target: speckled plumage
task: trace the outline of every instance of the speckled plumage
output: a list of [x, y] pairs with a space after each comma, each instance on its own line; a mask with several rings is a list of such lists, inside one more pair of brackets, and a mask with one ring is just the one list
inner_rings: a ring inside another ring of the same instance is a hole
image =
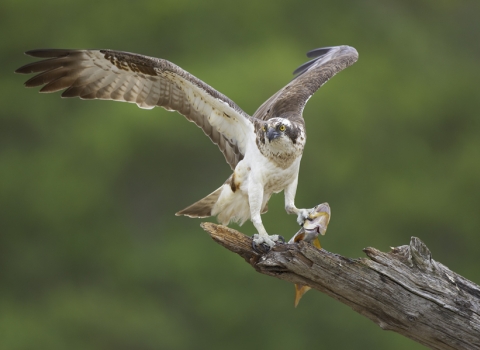
[[17, 73], [38, 73], [24, 84], [28, 87], [43, 86], [40, 92], [52, 92], [63, 90], [62, 97], [79, 97], [83, 99], [102, 99], [136, 103], [139, 107], [147, 109], [160, 106], [170, 111], [177, 111], [198, 126], [218, 146], [234, 173], [218, 190], [176, 214], [196, 217], [217, 216], [218, 220], [224, 224], [234, 221], [242, 223], [251, 218], [259, 234], [255, 241], [271, 246], [275, 243], [267, 234], [259, 215], [266, 211], [268, 201], [273, 193], [285, 190], [285, 207], [288, 213], [296, 213], [302, 221], [308, 214], [307, 209], [297, 209], [294, 204], [300, 162], [306, 139], [305, 125], [302, 114], [304, 106], [313, 93], [334, 75], [354, 63], [359, 58], [356, 50], [348, 46], [339, 46], [312, 50], [307, 55], [314, 58], [297, 69], [293, 80], [259, 107], [252, 117], [247, 114], [230, 99], [176, 65], [166, 60], [124, 52], [108, 50], [62, 50], [52, 49], [27, 51], [28, 55], [46, 59], [31, 63], [17, 69]]

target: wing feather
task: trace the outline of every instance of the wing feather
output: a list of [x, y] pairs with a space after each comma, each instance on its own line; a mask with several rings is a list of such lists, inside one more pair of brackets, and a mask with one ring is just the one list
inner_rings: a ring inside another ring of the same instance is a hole
[[303, 122], [302, 113], [305, 105], [310, 97], [324, 84], [332, 77], [339, 72], [356, 62], [358, 58], [358, 53], [354, 48], [347, 46], [338, 46], [315, 49], [307, 53], [307, 56], [313, 59], [305, 63], [294, 71], [295, 77], [292, 81], [262, 104], [253, 115], [253, 118], [265, 120], [276, 117], [283, 117], [293, 119]]
[[62, 75], [57, 78], [51, 81], [45, 85], [40, 89], [40, 92], [45, 93], [49, 93], [59, 91], [64, 89], [71, 85], [75, 80], [72, 76]]
[[228, 164], [234, 169], [236, 165], [244, 156], [247, 139], [254, 136], [254, 128], [251, 118], [232, 101], [200, 80], [169, 61], [125, 52], [106, 50], [81, 50], [41, 49], [25, 52], [28, 55], [45, 59], [30, 63], [15, 71], [23, 74], [38, 73], [24, 84], [28, 87], [43, 86], [40, 92], [52, 92], [63, 90], [62, 97], [79, 97], [83, 99], [96, 99], [111, 100], [135, 103], [141, 108], [149, 109], [159, 106], [179, 112], [202, 129], [207, 136], [218, 146], [224, 155]]

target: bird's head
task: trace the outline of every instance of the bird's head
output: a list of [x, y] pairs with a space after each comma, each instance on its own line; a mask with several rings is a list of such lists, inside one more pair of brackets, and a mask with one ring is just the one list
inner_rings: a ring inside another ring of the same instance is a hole
[[260, 150], [265, 156], [274, 158], [278, 160], [290, 158], [294, 159], [297, 156], [302, 154], [305, 143], [306, 136], [304, 131], [303, 124], [296, 123], [284, 118], [273, 118], [261, 123], [257, 129], [257, 145]]
[[262, 123], [260, 132], [264, 142], [273, 145], [281, 146], [281, 144], [288, 145], [294, 145], [298, 143], [304, 143], [305, 139], [305, 135], [302, 127], [293, 123], [289, 120], [284, 118], [272, 118]]
[[270, 143], [273, 142], [279, 138], [284, 137], [286, 136], [287, 126], [290, 130], [290, 125], [282, 121], [276, 121], [268, 123], [268, 122], [263, 125], [262, 129], [263, 133], [264, 131], [265, 137]]

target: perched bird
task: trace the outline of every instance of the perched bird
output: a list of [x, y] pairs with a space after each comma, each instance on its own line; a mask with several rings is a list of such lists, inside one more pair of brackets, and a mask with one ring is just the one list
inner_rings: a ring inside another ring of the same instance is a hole
[[[325, 235], [331, 216], [331, 209], [327, 202], [314, 207], [308, 216], [300, 230], [289, 240], [288, 244], [297, 243], [301, 241], [309, 242], [319, 249], [322, 249], [318, 238], [318, 234]], [[295, 299], [294, 304], [296, 308], [304, 293], [311, 289], [309, 286], [303, 285], [295, 284]]]
[[17, 74], [37, 73], [24, 84], [28, 87], [43, 86], [40, 91], [48, 93], [63, 90], [62, 97], [79, 97], [83, 99], [102, 99], [136, 103], [140, 108], [149, 109], [160, 106], [170, 111], [177, 111], [202, 129], [212, 142], [218, 145], [234, 173], [219, 188], [204, 198], [176, 214], [200, 218], [214, 216], [224, 225], [232, 221], [242, 224], [250, 218], [258, 232], [253, 239], [254, 247], [267, 252], [279, 238], [276, 234], [269, 237], [261, 219], [261, 214], [267, 212], [267, 204], [272, 194], [285, 190], [285, 210], [290, 214], [296, 214], [298, 223], [302, 224], [312, 210], [296, 208], [294, 201], [297, 185], [300, 162], [306, 139], [305, 124], [302, 114], [305, 104], [315, 91], [337, 73], [356, 62], [358, 54], [354, 48], [347, 46], [316, 48], [306, 54], [311, 60], [294, 71], [294, 79], [260, 106], [253, 116], [249, 116], [230, 99], [176, 65], [166, 60], [120, 51], [104, 50], [39, 49], [26, 52], [27, 55], [44, 59], [26, 65], [16, 70]]

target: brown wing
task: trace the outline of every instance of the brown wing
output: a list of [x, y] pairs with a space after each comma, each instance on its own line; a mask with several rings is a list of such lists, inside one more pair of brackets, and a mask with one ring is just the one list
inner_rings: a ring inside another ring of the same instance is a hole
[[160, 106], [172, 111], [177, 111], [201, 128], [204, 132], [220, 149], [224, 155], [228, 164], [234, 169], [239, 160], [243, 159], [247, 134], [253, 132], [253, 125], [248, 115], [244, 112], [231, 100], [208, 85], [169, 61], [125, 52], [106, 50], [78, 50], [42, 49], [25, 52], [27, 55], [46, 59], [28, 64], [15, 71], [24, 74], [38, 73], [24, 84], [28, 87], [43, 86], [39, 92], [53, 92], [66, 89], [61, 97], [79, 97], [83, 99], [103, 99], [135, 103], [141, 108], [150, 109], [156, 106]]
[[310, 97], [324, 84], [337, 73], [356, 62], [358, 58], [358, 53], [354, 48], [347, 46], [338, 46], [316, 49], [308, 52], [307, 56], [313, 59], [295, 70], [296, 77], [287, 85], [271, 97], [263, 104], [258, 108], [253, 117], [258, 119], [267, 120], [274, 117], [283, 117], [293, 119], [303, 122], [302, 112], [305, 105]]

